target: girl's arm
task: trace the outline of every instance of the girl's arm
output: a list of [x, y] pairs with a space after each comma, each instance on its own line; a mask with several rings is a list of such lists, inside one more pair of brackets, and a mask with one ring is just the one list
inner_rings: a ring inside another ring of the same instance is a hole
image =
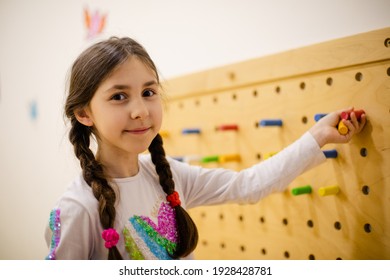
[[185, 207], [191, 208], [203, 205], [208, 205], [228, 203], [255, 203], [269, 194], [273, 192], [285, 190], [288, 185], [297, 177], [308, 170], [318, 165], [326, 160], [321, 147], [329, 143], [347, 143], [352, 137], [356, 133], [361, 131], [366, 121], [364, 114], [359, 123], [353, 113], [350, 121], [344, 121], [349, 130], [348, 135], [340, 135], [336, 127], [340, 119], [341, 110], [327, 115], [315, 124], [312, 128], [293, 143], [272, 157], [251, 167], [238, 172], [221, 168], [215, 169], [209, 169], [176, 162], [172, 162], [173, 172], [176, 178], [177, 187], [182, 188], [183, 196], [185, 199]]

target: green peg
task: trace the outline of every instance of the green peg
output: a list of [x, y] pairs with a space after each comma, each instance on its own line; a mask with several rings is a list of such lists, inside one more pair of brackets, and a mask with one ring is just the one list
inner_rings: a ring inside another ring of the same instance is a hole
[[203, 157], [201, 161], [204, 163], [214, 162], [218, 162], [219, 160], [219, 156], [205, 156], [207, 157]]
[[303, 186], [292, 189], [292, 191], [291, 191], [294, 196], [305, 194], [310, 194], [312, 191], [312, 187], [309, 185], [305, 185], [307, 186]]

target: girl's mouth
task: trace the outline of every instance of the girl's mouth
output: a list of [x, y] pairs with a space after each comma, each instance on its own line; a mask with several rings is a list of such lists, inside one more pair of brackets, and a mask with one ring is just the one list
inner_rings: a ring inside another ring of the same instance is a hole
[[125, 130], [126, 133], [137, 134], [137, 135], [142, 134], [144, 134], [148, 132], [151, 128], [152, 127], [140, 127], [142, 128], [138, 128], [130, 130]]

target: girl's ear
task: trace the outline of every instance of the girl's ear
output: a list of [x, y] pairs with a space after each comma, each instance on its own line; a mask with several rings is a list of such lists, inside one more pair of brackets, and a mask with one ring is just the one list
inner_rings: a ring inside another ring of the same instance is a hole
[[79, 109], [74, 112], [76, 119], [82, 124], [86, 126], [93, 126], [93, 121], [91, 117], [89, 112], [84, 107], [83, 109]]

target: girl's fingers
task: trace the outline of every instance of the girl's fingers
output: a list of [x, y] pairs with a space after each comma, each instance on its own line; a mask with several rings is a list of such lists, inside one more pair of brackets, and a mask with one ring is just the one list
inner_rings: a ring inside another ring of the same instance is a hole
[[364, 114], [362, 114], [360, 119], [358, 132], [357, 132], [358, 134], [361, 130], [362, 132], [362, 130], [366, 123], [366, 115]]
[[350, 116], [350, 120], [342, 120], [342, 121], [348, 129], [348, 135], [353, 136], [351, 135], [356, 134], [360, 132], [363, 128], [366, 122], [366, 119], [365, 114], [362, 114], [360, 118], [360, 120], [358, 120], [355, 113], [353, 112], [351, 112]]

